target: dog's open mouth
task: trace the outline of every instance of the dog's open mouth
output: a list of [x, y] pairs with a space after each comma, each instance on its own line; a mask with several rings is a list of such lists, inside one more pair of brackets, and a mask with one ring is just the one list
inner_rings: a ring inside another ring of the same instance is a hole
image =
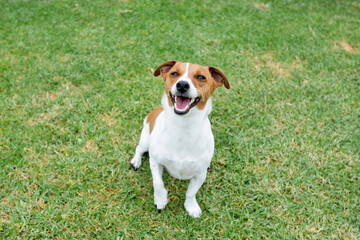
[[174, 110], [176, 114], [182, 115], [188, 113], [190, 110], [192, 108], [199, 102], [201, 98], [200, 97], [192, 98], [181, 96], [174, 95], [170, 93], [169, 93], [174, 106]]

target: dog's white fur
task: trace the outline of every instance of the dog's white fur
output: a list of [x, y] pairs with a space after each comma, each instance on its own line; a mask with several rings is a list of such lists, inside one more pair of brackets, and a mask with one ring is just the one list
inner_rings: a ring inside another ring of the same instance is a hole
[[[196, 200], [196, 194], [205, 180], [210, 163], [214, 150], [214, 140], [208, 116], [212, 109], [212, 103], [211, 96], [207, 101], [205, 106], [202, 110], [194, 106], [186, 115], [179, 115], [174, 112], [174, 106], [169, 106], [168, 97], [165, 91], [161, 100], [164, 110], [157, 116], [155, 125], [150, 135], [149, 124], [145, 118], [139, 143], [136, 149], [135, 155], [130, 163], [136, 169], [140, 168], [142, 155], [148, 151], [150, 158], [150, 168], [153, 176], [154, 198], [155, 204], [158, 210], [164, 209], [168, 202], [167, 197], [167, 191], [164, 186], [162, 178], [163, 168], [165, 167], [170, 175], [176, 178], [190, 181], [186, 194], [185, 208], [191, 217], [198, 218], [202, 212]], [[187, 63], [185, 72], [172, 86], [170, 90], [172, 94], [176, 94], [176, 83], [181, 80], [188, 82], [190, 86], [189, 95], [193, 98], [197, 97], [198, 92], [191, 79], [188, 75], [189, 63]]]

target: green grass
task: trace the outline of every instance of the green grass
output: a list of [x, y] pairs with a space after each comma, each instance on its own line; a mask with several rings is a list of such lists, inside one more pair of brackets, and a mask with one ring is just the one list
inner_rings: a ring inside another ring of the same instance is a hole
[[[90, 239], [221, 238], [280, 239], [360, 239], [360, 53], [360, 5], [358, 1], [294, 1], [290, 0], [266, 1], [268, 9], [256, 9], [253, 1], [149, 1], [35, 1], [0, 1], [0, 238], [13, 239], [65, 238]], [[214, 132], [216, 149], [207, 180], [198, 193], [198, 201], [204, 212], [198, 221], [189, 217], [183, 206], [187, 182], [174, 179], [165, 174], [164, 178], [169, 194], [169, 205], [160, 215], [153, 206], [152, 180], [147, 157], [138, 173], [131, 170], [129, 164], [139, 138], [143, 119], [150, 110], [159, 105], [164, 82], [152, 76], [152, 72], [162, 62], [173, 59], [218, 67], [227, 75], [232, 89], [219, 88], [214, 95], [214, 108], [210, 118]], [[352, 44], [359, 52], [347, 52], [340, 42]]]

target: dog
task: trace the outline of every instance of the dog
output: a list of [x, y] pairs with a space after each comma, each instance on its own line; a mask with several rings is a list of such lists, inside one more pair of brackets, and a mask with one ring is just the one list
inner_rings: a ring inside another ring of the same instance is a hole
[[154, 198], [155, 205], [159, 212], [164, 209], [168, 202], [167, 197], [167, 191], [164, 186], [162, 175], [164, 166], [171, 176], [183, 180], [190, 180], [186, 195], [184, 206], [189, 215], [194, 218], [199, 218], [202, 211], [196, 200], [196, 194], [202, 185], [206, 178], [207, 173], [214, 151], [214, 138], [211, 130], [211, 126], [208, 116], [212, 109], [212, 103], [211, 96], [215, 89], [223, 85], [228, 89], [230, 88], [229, 82], [223, 72], [214, 67], [209, 66], [205, 66], [172, 60], [162, 64], [154, 71], [154, 76], [161, 76], [165, 82], [165, 91], [161, 100], [162, 106], [155, 109], [148, 114], [144, 121], [139, 143], [136, 148], [135, 155], [130, 162], [131, 166], [137, 171], [142, 163], [142, 156], [145, 152], [149, 152], [151, 174], [153, 178]]

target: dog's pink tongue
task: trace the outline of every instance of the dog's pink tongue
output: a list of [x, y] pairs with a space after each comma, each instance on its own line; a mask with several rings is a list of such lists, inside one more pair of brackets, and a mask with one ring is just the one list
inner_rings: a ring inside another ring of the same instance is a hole
[[185, 110], [190, 103], [191, 99], [189, 98], [179, 96], [178, 98], [177, 96], [177, 100], [175, 104], [176, 104], [176, 108], [180, 110]]

